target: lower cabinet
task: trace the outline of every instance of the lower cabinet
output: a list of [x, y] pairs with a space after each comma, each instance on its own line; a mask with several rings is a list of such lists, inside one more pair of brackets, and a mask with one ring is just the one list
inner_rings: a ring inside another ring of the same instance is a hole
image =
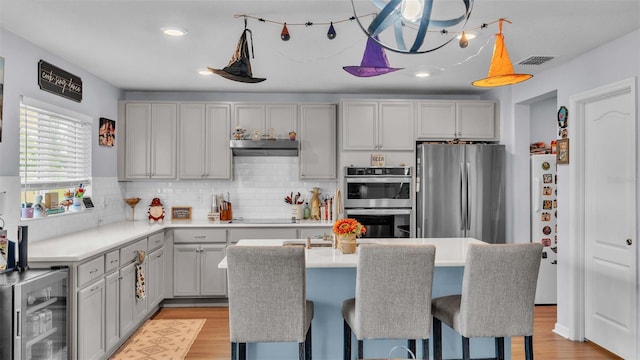
[[148, 257], [148, 272], [147, 276], [148, 282], [148, 290], [147, 294], [148, 298], [148, 308], [151, 309], [158, 305], [164, 299], [164, 293], [165, 275], [164, 277], [165, 263], [164, 248], [160, 248], [150, 253]]
[[104, 356], [106, 350], [104, 337], [105, 323], [105, 280], [102, 279], [78, 291], [78, 311], [77, 322], [78, 330], [77, 347], [78, 351], [77, 358], [85, 360], [100, 359]]
[[106, 348], [109, 349], [115, 345], [120, 340], [119, 317], [119, 293], [120, 295], [119, 286], [119, 272], [116, 271], [105, 277], [105, 314], [107, 320], [105, 326], [105, 334]]
[[134, 309], [135, 293], [135, 263], [132, 263], [120, 269], [119, 284], [119, 330], [121, 335], [123, 336], [128, 333], [128, 331], [132, 329], [134, 325], [135, 315]]
[[223, 269], [218, 269], [218, 263], [225, 257], [225, 244], [174, 244], [174, 288], [173, 290], [174, 296], [226, 296], [226, 273]]

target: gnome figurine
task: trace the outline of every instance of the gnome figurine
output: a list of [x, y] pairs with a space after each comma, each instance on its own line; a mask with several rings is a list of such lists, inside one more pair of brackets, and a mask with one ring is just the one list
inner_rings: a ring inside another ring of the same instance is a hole
[[149, 206], [148, 215], [149, 221], [150, 223], [157, 222], [163, 222], [164, 217], [165, 213], [165, 210], [159, 198], [154, 198]]

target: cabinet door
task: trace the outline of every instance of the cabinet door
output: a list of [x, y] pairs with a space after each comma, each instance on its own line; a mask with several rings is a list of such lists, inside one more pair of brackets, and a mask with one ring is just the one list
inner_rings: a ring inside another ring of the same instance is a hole
[[152, 104], [151, 113], [151, 146], [150, 161], [151, 177], [159, 179], [172, 179], [176, 178], [177, 144], [177, 109], [176, 104], [168, 104]]
[[231, 152], [229, 144], [229, 140], [231, 135], [230, 123], [231, 119], [231, 106], [228, 104], [208, 104], [206, 107], [206, 114], [207, 126], [206, 133], [207, 135], [205, 151], [207, 155], [206, 178], [211, 179], [230, 179], [232, 174], [231, 169]]
[[148, 272], [147, 279], [148, 289], [147, 293], [148, 297], [148, 305], [150, 309], [156, 306], [163, 299], [165, 279], [164, 276], [165, 259], [164, 254], [164, 248], [161, 248], [149, 254], [148, 259]]
[[181, 179], [202, 179], [206, 173], [205, 164], [206, 158], [207, 136], [205, 122], [205, 104], [180, 104], [180, 130], [179, 135], [180, 139], [179, 170], [179, 175]]
[[135, 263], [132, 263], [120, 269], [119, 284], [119, 308], [120, 336], [128, 336], [129, 332], [133, 329], [135, 322], [134, 304], [135, 300]]
[[200, 246], [195, 244], [174, 245], [174, 259], [173, 282], [174, 286], [173, 290], [174, 296], [186, 296], [199, 295], [200, 275], [199, 252]]
[[109, 349], [117, 343], [120, 337], [119, 336], [119, 274], [117, 271], [105, 277], [105, 311], [106, 319], [105, 330], [106, 348]]
[[406, 150], [411, 151], [415, 148], [413, 131], [414, 125], [414, 111], [412, 102], [380, 102], [379, 109], [380, 113], [378, 131], [378, 150]]
[[288, 134], [291, 130], [297, 132], [298, 109], [296, 104], [271, 104], [266, 106], [266, 121], [265, 132], [269, 133], [270, 129], [273, 129], [275, 139], [288, 139]]
[[456, 130], [456, 105], [455, 101], [420, 101], [417, 106], [416, 139], [451, 139], [457, 137]]
[[77, 338], [78, 346], [78, 359], [101, 359], [105, 353], [104, 331], [105, 327], [105, 281], [102, 279], [97, 282], [90, 285], [78, 292], [78, 334]]
[[145, 103], [127, 103], [125, 107], [125, 177], [128, 179], [146, 179], [150, 177], [149, 160], [150, 148], [151, 148], [149, 135], [151, 120], [151, 104]]
[[345, 102], [342, 103], [342, 124], [343, 150], [376, 150], [377, 144], [378, 102]]
[[495, 111], [495, 103], [488, 101], [458, 101], [456, 107], [457, 126], [459, 137], [463, 139], [494, 140], [498, 140]]
[[234, 107], [235, 126], [238, 126], [247, 130], [248, 135], [252, 136], [254, 130], [258, 130], [260, 133], [264, 132], [266, 119], [265, 105], [261, 104], [236, 104]]
[[318, 105], [301, 105], [300, 131], [300, 135], [299, 139], [300, 143], [299, 165], [301, 179], [336, 179], [337, 175], [336, 164], [336, 110], [335, 105], [327, 104], [322, 104]]
[[213, 245], [203, 244], [201, 246], [200, 259], [201, 265], [200, 269], [201, 289], [200, 295], [226, 296], [227, 292], [226, 281], [226, 270], [218, 268], [218, 265], [225, 255], [225, 251], [226, 245]]

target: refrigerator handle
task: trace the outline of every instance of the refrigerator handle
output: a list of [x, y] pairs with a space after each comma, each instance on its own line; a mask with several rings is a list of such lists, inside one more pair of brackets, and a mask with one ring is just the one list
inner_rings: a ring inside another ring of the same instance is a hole
[[461, 229], [459, 230], [465, 230], [466, 228], [466, 216], [465, 218], [466, 212], [464, 211], [465, 207], [465, 196], [464, 192], [465, 188], [464, 179], [465, 181], [464, 174], [464, 164], [460, 163], [460, 209]]
[[538, 178], [534, 178], [533, 181], [533, 200], [534, 198], [533, 205], [533, 211], [536, 213], [540, 212], [540, 205], [542, 202], [540, 187], [540, 181]]
[[466, 220], [465, 219], [466, 226], [466, 230], [470, 231], [470, 208], [471, 208], [469, 192], [470, 190], [469, 180], [470, 168], [470, 164], [466, 163], [465, 183], [466, 185]]

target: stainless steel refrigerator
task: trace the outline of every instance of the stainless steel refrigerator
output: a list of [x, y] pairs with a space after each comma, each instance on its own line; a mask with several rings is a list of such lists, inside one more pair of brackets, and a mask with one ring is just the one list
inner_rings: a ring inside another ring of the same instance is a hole
[[505, 150], [503, 145], [493, 144], [419, 144], [417, 148], [416, 177], [417, 202], [416, 219], [418, 237], [471, 237], [490, 243], [505, 243]]
[[0, 341], [0, 359], [29, 360], [68, 360], [68, 290], [68, 268], [58, 270], [39, 270], [13, 271], [0, 274]]

